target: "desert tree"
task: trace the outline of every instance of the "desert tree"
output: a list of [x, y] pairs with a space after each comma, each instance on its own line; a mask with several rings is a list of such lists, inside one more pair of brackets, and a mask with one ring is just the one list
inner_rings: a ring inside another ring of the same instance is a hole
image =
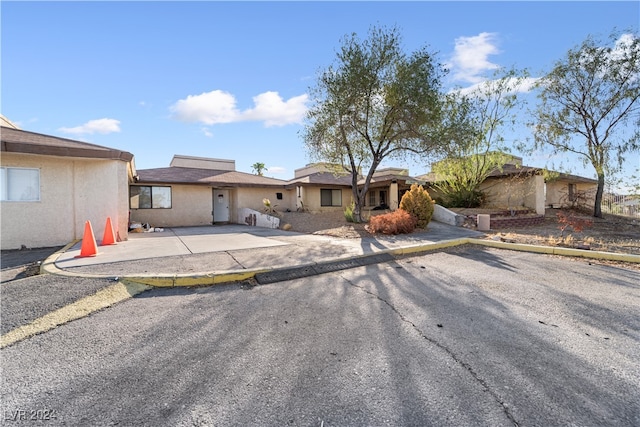
[[[415, 154], [425, 155], [435, 152], [439, 141], [432, 133], [433, 125], [438, 121], [441, 92], [441, 79], [445, 71], [436, 61], [433, 54], [423, 47], [410, 54], [404, 52], [401, 45], [401, 37], [397, 28], [371, 27], [366, 40], [361, 40], [355, 33], [344, 37], [334, 64], [320, 72], [315, 86], [310, 89], [312, 104], [307, 114], [303, 137], [306, 147], [312, 158], [338, 165], [340, 170], [350, 175], [356, 220], [362, 221], [362, 209], [373, 174], [383, 160]], [[364, 183], [360, 188], [358, 183], [363, 175]]]
[[493, 77], [470, 88], [454, 90], [448, 93], [444, 105], [441, 123], [442, 129], [438, 134], [442, 135], [446, 155], [444, 159], [433, 164], [431, 169], [435, 182], [435, 186], [444, 196], [449, 205], [460, 207], [476, 207], [482, 202], [482, 195], [479, 189], [480, 185], [493, 172], [500, 169], [511, 159], [510, 150], [505, 137], [505, 132], [513, 128], [524, 102], [517, 94], [530, 90], [532, 83], [526, 72], [512, 69], [498, 71]]
[[602, 217], [601, 203], [607, 174], [618, 169], [625, 159], [625, 154], [637, 151], [640, 147], [640, 40], [637, 34], [628, 33], [620, 34], [613, 33], [606, 44], [590, 36], [579, 46], [568, 51], [566, 56], [555, 64], [549, 73], [539, 80], [539, 103], [533, 124], [534, 136], [533, 149], [550, 149], [553, 154], [568, 153], [577, 154], [585, 164], [593, 166], [598, 181], [593, 212], [594, 217]]

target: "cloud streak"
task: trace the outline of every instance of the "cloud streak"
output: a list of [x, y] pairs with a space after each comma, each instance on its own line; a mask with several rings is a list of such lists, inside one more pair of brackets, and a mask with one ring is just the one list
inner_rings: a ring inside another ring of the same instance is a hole
[[183, 99], [179, 100], [170, 107], [173, 118], [184, 122], [201, 123], [209, 125], [250, 121], [263, 122], [266, 127], [279, 126], [302, 123], [307, 110], [308, 95], [304, 94], [285, 100], [276, 92], [268, 91], [253, 97], [254, 108], [242, 110], [238, 109], [235, 96], [222, 90], [216, 90], [196, 95], [190, 95]]
[[70, 134], [80, 135], [93, 134], [106, 134], [120, 132], [120, 121], [115, 119], [105, 118], [100, 119], [91, 120], [79, 126], [73, 127], [63, 127], [59, 128], [59, 131]]

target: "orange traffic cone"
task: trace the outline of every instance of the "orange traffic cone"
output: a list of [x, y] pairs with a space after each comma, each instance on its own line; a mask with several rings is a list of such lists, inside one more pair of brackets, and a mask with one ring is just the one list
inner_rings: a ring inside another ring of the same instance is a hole
[[84, 235], [82, 240], [82, 244], [80, 254], [75, 258], [84, 257], [96, 256], [98, 252], [95, 238], [92, 227], [90, 221], [86, 221], [85, 226]]
[[110, 217], [108, 217], [106, 221], [105, 229], [103, 237], [101, 244], [101, 246], [110, 245], [112, 245], [116, 244], [116, 240], [114, 231]]

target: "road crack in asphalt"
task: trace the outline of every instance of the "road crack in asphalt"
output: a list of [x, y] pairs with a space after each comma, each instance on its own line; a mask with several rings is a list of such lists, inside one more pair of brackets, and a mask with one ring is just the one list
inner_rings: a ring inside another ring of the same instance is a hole
[[391, 303], [377, 294], [361, 286], [342, 276], [343, 279], [351, 286], [358, 289], [382, 302], [390, 308], [393, 312], [397, 314], [401, 321], [411, 326], [421, 337], [445, 352], [459, 365], [469, 372], [476, 382], [480, 384], [484, 390], [488, 392], [501, 407], [506, 417], [517, 427], [520, 425], [512, 414], [504, 401], [499, 397], [497, 393], [492, 390], [484, 379], [482, 379], [469, 363], [463, 361], [450, 349], [433, 338], [428, 336], [415, 324], [405, 316]]

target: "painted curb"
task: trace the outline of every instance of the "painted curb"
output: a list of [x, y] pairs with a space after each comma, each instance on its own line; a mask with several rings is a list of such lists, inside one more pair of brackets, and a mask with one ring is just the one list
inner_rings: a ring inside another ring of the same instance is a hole
[[497, 241], [472, 238], [467, 238], [467, 243], [483, 246], [512, 250], [564, 256], [579, 257], [593, 259], [609, 260], [633, 263], [640, 263], [640, 255], [595, 251], [585, 250], [570, 248], [546, 246], [512, 243]]
[[406, 255], [432, 251], [462, 245], [467, 243], [468, 238], [461, 238], [457, 239], [446, 240], [438, 242], [425, 244], [421, 244], [412, 246], [408, 246], [392, 249], [387, 250], [387, 252], [393, 255]]
[[137, 283], [127, 283], [119, 282], [61, 308], [53, 311], [27, 324], [10, 331], [0, 337], [0, 348], [4, 348], [35, 335], [46, 332], [68, 322], [85, 317], [95, 312], [103, 309], [130, 298], [152, 288], [152, 287]]
[[[502, 249], [545, 254], [617, 261], [635, 263], [640, 263], [640, 255], [593, 251], [558, 247], [512, 243], [469, 237], [461, 238], [423, 244], [419, 244], [383, 250], [369, 254], [363, 254], [332, 260], [338, 262], [353, 259], [360, 259], [385, 253], [395, 256], [403, 256], [427, 252], [469, 244]], [[307, 266], [317, 266], [319, 262], [313, 262], [289, 267], [236, 270], [224, 272], [205, 272], [185, 274], [165, 275], [122, 275], [117, 278], [122, 282], [162, 288], [169, 287], [182, 287], [209, 286], [239, 282], [252, 279], [258, 274], [262, 273], [282, 271]], [[113, 278], [113, 275], [95, 275], [86, 273], [78, 274], [59, 269], [55, 264], [59, 256], [79, 241], [74, 241], [47, 258], [41, 266], [41, 273], [72, 277], [99, 278]]]
[[207, 286], [238, 282], [251, 279], [257, 274], [273, 270], [269, 269], [253, 269], [251, 270], [240, 270], [221, 273], [199, 273], [186, 275], [148, 276], [122, 276], [121, 281], [143, 284], [154, 287], [180, 287]]

